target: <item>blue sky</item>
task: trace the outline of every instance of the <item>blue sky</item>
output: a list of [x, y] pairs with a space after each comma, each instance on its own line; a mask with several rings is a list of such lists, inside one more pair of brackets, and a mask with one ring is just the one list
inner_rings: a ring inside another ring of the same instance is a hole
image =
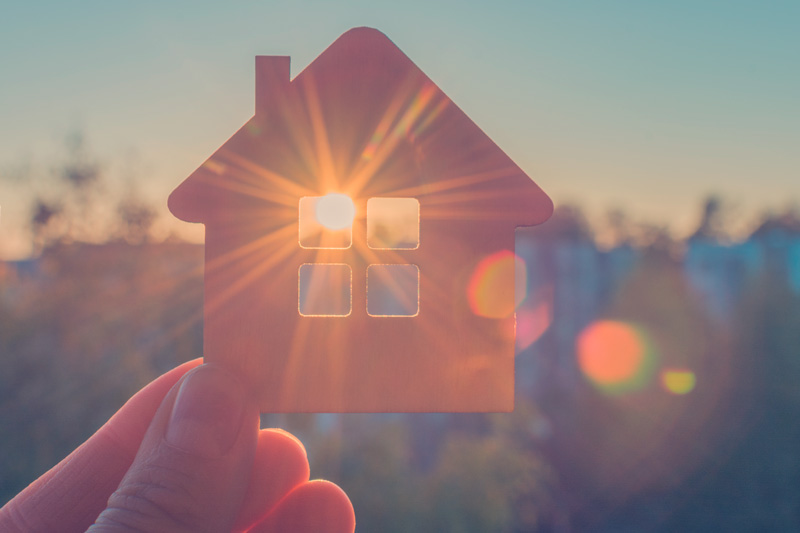
[[[45, 165], [54, 158], [66, 133], [83, 130], [94, 153], [152, 199], [165, 204], [166, 194], [252, 115], [254, 55], [291, 55], [294, 75], [347, 29], [365, 24], [382, 30], [557, 202], [580, 202], [596, 215], [612, 207], [623, 207], [635, 216], [670, 225], [679, 234], [692, 228], [701, 198], [712, 191], [729, 198], [746, 220], [767, 208], [780, 209], [800, 198], [800, 2], [713, 1], [495, 2], [329, 2], [319, 1], [291, 2], [34, 2], [17, 2], [3, 7], [0, 31], [0, 171], [29, 160]], [[0, 182], [0, 257], [21, 229], [27, 200], [22, 186]]]

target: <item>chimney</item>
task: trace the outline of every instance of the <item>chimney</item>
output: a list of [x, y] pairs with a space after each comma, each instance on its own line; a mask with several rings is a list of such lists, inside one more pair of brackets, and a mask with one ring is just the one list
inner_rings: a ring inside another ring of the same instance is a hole
[[255, 90], [256, 94], [255, 111], [256, 115], [261, 115], [267, 112], [269, 108], [275, 104], [275, 100], [281, 98], [287, 89], [290, 82], [290, 56], [256, 56], [256, 73]]

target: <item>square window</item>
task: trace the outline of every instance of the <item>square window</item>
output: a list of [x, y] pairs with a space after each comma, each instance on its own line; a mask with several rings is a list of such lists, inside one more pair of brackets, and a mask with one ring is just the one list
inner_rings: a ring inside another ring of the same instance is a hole
[[416, 265], [398, 264], [388, 264], [384, 265], [370, 265], [367, 270], [367, 311], [370, 316], [394, 317], [405, 316], [416, 316], [419, 311], [419, 269]]
[[298, 309], [300, 314], [304, 316], [346, 316], [350, 314], [352, 305], [352, 272], [350, 266], [345, 264], [314, 264], [308, 263], [300, 266], [299, 271], [299, 286]]
[[349, 248], [352, 243], [352, 226], [355, 210], [352, 200], [344, 194], [331, 194], [324, 196], [299, 198], [299, 245], [304, 248], [321, 248], [344, 249]]
[[419, 201], [415, 198], [370, 198], [367, 203], [367, 242], [369, 247], [375, 249], [416, 249], [419, 245], [420, 207]]

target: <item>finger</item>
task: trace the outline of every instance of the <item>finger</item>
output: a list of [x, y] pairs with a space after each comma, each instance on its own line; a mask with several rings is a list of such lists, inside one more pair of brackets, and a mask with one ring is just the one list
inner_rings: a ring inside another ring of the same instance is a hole
[[155, 414], [168, 392], [191, 370], [203, 364], [203, 358], [198, 358], [183, 364], [156, 379], [132, 397], [100, 430], [108, 433], [108, 437], [115, 442], [120, 449], [126, 450], [131, 462], [136, 454], [143, 438]]
[[275, 505], [296, 487], [309, 480], [309, 466], [305, 449], [298, 439], [289, 433], [279, 429], [265, 429], [260, 431], [250, 482], [240, 511], [234, 527], [236, 531], [246, 530], [270, 512]]
[[331, 482], [317, 480], [304, 483], [295, 489], [280, 502], [275, 509], [258, 524], [251, 529], [249, 533], [279, 533], [283, 532], [302, 533], [351, 533], [355, 531], [355, 517], [352, 505], [346, 494], [337, 486]]
[[88, 440], [62, 461], [35, 481], [0, 510], [0, 531], [50, 532], [55, 531], [83, 531], [89, 527], [106, 505], [107, 499], [117, 486], [132, 462], [150, 421], [167, 393], [185, 373], [202, 363], [202, 359], [196, 359], [180, 366], [159, 377], [137, 393], [101, 428]]
[[191, 371], [167, 395], [154, 416], [132, 465], [108, 501], [108, 506], [100, 515], [89, 532], [156, 531], [180, 532], [230, 531], [244, 498], [253, 464], [258, 437], [259, 414], [257, 406], [252, 402], [235, 376], [217, 365], [205, 364]]

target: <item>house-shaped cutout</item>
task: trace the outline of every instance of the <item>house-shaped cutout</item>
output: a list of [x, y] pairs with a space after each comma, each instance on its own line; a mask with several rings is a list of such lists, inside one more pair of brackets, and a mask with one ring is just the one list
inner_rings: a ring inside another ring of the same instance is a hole
[[253, 386], [265, 412], [509, 411], [514, 407], [514, 280], [488, 296], [508, 313], [480, 313], [470, 303], [469, 284], [475, 270], [486, 258], [514, 252], [515, 227], [540, 224], [552, 213], [552, 201], [448, 97], [381, 32], [360, 27], [346, 32], [291, 81], [288, 57], [260, 56], [256, 58], [256, 114], [171, 194], [168, 207], [179, 219], [206, 224], [204, 353], [207, 361], [219, 361], [234, 369]]

